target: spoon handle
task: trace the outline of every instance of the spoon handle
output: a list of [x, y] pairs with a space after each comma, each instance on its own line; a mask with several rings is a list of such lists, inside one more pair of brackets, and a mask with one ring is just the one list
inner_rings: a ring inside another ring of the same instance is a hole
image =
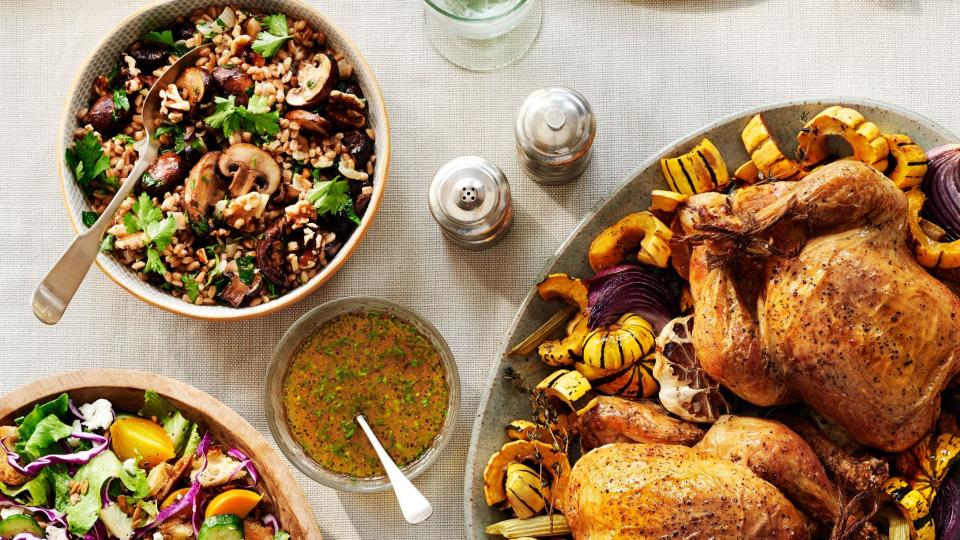
[[403, 473], [384, 449], [362, 415], [359, 415], [356, 419], [377, 453], [388, 475], [405, 519], [412, 524], [417, 524], [427, 519], [432, 513], [432, 505], [409, 480]]
[[32, 298], [32, 311], [39, 320], [49, 325], [56, 324], [61, 318], [99, 252], [100, 238], [113, 221], [114, 216], [123, 202], [131, 192], [158, 152], [157, 144], [145, 139], [138, 147], [139, 157], [130, 173], [120, 186], [106, 209], [91, 227], [78, 235], [36, 288]]

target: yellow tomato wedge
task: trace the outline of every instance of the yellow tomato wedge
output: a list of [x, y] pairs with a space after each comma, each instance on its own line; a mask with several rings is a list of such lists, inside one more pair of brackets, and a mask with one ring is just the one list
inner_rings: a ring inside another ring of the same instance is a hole
[[173, 443], [170, 437], [160, 425], [147, 419], [132, 417], [124, 417], [116, 420], [110, 427], [113, 451], [122, 460], [140, 457], [143, 464], [152, 467], [176, 457]]
[[256, 506], [262, 498], [260, 494], [252, 491], [241, 489], [233, 489], [222, 493], [213, 498], [208, 505], [205, 514], [205, 518], [209, 518], [216, 515], [233, 514], [242, 519], [246, 517]]
[[171, 506], [177, 502], [188, 493], [190, 488], [181, 488], [169, 494], [166, 498], [162, 503], [160, 507], [161, 510], [165, 509]]

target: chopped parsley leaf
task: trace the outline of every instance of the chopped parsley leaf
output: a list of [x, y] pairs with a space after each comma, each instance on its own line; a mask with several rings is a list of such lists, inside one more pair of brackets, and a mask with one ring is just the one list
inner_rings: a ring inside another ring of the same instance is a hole
[[253, 283], [255, 276], [255, 259], [251, 256], [243, 256], [236, 260], [238, 268], [238, 276], [246, 285], [250, 285]]
[[187, 144], [185, 141], [185, 135], [182, 126], [176, 124], [172, 125], [166, 125], [166, 124], [157, 128], [154, 135], [158, 138], [166, 134], [172, 134], [173, 142], [173, 151], [176, 153], [182, 153], [186, 148]]
[[123, 133], [121, 133], [114, 136], [113, 139], [119, 143], [125, 145], [128, 149], [136, 143], [135, 138]]
[[199, 296], [199, 285], [192, 273], [181, 277], [181, 281], [188, 296], [191, 300], [194, 303]]
[[124, 215], [123, 222], [128, 233], [143, 231], [146, 237], [147, 257], [145, 271], [161, 274], [165, 273], [166, 269], [162, 261], [161, 253], [172, 241], [173, 234], [176, 230], [176, 220], [171, 216], [163, 218], [163, 211], [156, 205], [148, 194], [142, 193], [138, 199], [131, 207], [131, 211]]
[[116, 120], [120, 115], [119, 111], [126, 111], [130, 109], [130, 103], [126, 91], [122, 89], [114, 89], [112, 94], [113, 108], [113, 118]]
[[108, 180], [104, 173], [110, 168], [110, 161], [108, 156], [104, 154], [103, 149], [96, 135], [92, 132], [88, 132], [84, 137], [77, 141], [72, 148], [68, 148], [65, 152], [65, 159], [68, 165], [73, 172], [77, 182], [86, 193], [92, 191], [95, 182], [109, 184]]
[[332, 180], [316, 182], [307, 194], [307, 200], [313, 204], [319, 215], [331, 214], [336, 215], [344, 215], [350, 220], [360, 223], [353, 210], [353, 202], [349, 194], [349, 182], [336, 177]]
[[210, 127], [222, 129], [224, 136], [229, 137], [234, 133], [242, 130], [256, 134], [274, 136], [279, 132], [279, 111], [270, 111], [267, 97], [257, 95], [251, 96], [247, 106], [236, 106], [234, 95], [227, 98], [215, 97], [216, 108], [214, 114], [203, 119]]
[[273, 14], [263, 18], [263, 23], [267, 30], [260, 31], [252, 46], [252, 49], [266, 58], [274, 56], [286, 42], [293, 38], [289, 34], [288, 26], [286, 16], [282, 14]]
[[108, 252], [113, 250], [114, 248], [115, 237], [110, 234], [105, 235], [100, 244], [99, 249], [100, 252]]
[[88, 228], [92, 227], [95, 224], [99, 217], [99, 215], [97, 212], [89, 211], [82, 211], [81, 218], [83, 224]]
[[165, 47], [178, 56], [183, 56], [187, 51], [186, 47], [181, 44], [178, 44], [173, 38], [172, 30], [167, 29], [162, 31], [152, 31], [145, 34], [140, 38], [142, 42], [160, 45]]

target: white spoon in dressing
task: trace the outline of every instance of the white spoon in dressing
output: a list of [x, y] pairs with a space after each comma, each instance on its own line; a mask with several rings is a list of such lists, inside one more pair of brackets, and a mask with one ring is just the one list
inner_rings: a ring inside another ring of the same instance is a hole
[[391, 458], [377, 438], [362, 415], [357, 415], [356, 422], [360, 425], [377, 454], [389, 478], [404, 517], [409, 524], [418, 524], [431, 516], [433, 508], [431, 504], [409, 480]]

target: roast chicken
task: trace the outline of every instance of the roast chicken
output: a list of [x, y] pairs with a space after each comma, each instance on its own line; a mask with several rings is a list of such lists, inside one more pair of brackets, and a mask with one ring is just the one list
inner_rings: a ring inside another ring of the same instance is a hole
[[794, 505], [775, 487], [755, 474], [745, 466], [704, 451], [678, 445], [639, 443], [615, 443], [595, 449], [583, 456], [572, 469], [565, 500], [565, 517], [575, 538], [579, 540], [671, 538], [751, 538], [776, 539], [809, 538], [804, 519]]
[[688, 275], [695, 303], [694, 346], [704, 370], [741, 398], [761, 407], [801, 401], [842, 427], [859, 443], [893, 453], [911, 447], [931, 428], [939, 412], [939, 394], [960, 369], [960, 298], [916, 263], [908, 246], [907, 205], [904, 193], [882, 174], [859, 162], [845, 159], [825, 166], [797, 182], [772, 182], [738, 190], [732, 197], [710, 192], [692, 197], [680, 211], [680, 223], [692, 250]]
[[[594, 443], [613, 442], [588, 453], [574, 465], [563, 504], [567, 519], [577, 539], [620, 538], [661, 538], [672, 532], [699, 532], [706, 538], [783, 538], [806, 537], [813, 524], [799, 517], [801, 511], [827, 525], [836, 522], [840, 514], [840, 495], [814, 450], [795, 432], [775, 420], [740, 416], [723, 416], [705, 433], [695, 424], [671, 417], [660, 405], [647, 401], [635, 402], [615, 397], [603, 397], [581, 415], [576, 426], [582, 441]], [[640, 443], [626, 446], [625, 441]]]

